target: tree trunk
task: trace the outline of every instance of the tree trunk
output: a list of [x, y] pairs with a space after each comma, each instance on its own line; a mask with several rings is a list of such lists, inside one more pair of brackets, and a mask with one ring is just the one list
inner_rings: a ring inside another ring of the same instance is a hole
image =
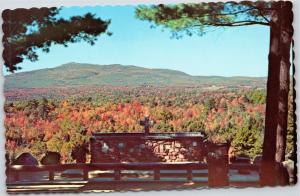
[[278, 107], [278, 96], [279, 76], [279, 70], [281, 57], [280, 54], [280, 19], [278, 11], [280, 7], [278, 3], [273, 3], [272, 7], [274, 10], [272, 11], [270, 25], [270, 39], [269, 58], [268, 71], [267, 86], [267, 90], [265, 122], [265, 129], [263, 147], [263, 152], [261, 172], [261, 186], [265, 186], [267, 185], [272, 186], [276, 185], [275, 164], [276, 142], [276, 135]]
[[275, 158], [276, 162], [282, 162], [285, 160], [286, 138], [287, 134], [288, 112], [288, 100], [290, 80], [290, 51], [293, 32], [292, 21], [293, 21], [292, 4], [285, 2], [284, 5], [285, 5], [282, 9], [283, 14], [281, 23], [282, 27], [281, 36], [281, 52], [280, 73], [279, 77], [280, 81], [279, 92], [278, 115], [277, 137], [276, 150], [276, 154]]
[[[286, 91], [288, 94], [289, 76], [289, 62], [290, 42], [284, 29], [288, 24], [287, 15], [285, 12], [289, 10], [291, 13], [291, 3], [282, 1], [278, 2], [274, 2], [272, 6], [273, 12], [272, 10], [270, 25], [270, 42], [269, 61], [268, 70], [267, 93], [266, 109], [265, 130], [263, 149], [263, 153], [261, 173], [261, 186], [275, 186], [278, 180], [276, 177], [276, 163], [277, 157], [281, 158], [281, 154], [279, 157], [279, 152], [285, 151], [287, 116], [287, 103]], [[280, 137], [276, 135], [280, 133]]]

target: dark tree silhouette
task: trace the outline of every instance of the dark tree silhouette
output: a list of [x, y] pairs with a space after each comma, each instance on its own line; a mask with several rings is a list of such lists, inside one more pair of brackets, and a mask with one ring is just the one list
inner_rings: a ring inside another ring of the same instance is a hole
[[110, 21], [104, 21], [89, 13], [83, 16], [74, 16], [69, 19], [58, 18], [59, 8], [38, 8], [26, 9], [4, 10], [2, 14], [3, 20], [3, 26], [2, 26], [4, 34], [2, 41], [4, 46], [3, 56], [4, 60], [4, 64], [11, 73], [22, 68], [17, 66], [17, 64], [22, 63], [25, 58], [35, 62], [39, 58], [35, 50], [39, 48], [45, 52], [49, 52], [49, 49], [52, 44], [61, 44], [65, 46], [69, 43], [74, 43], [83, 40], [93, 45], [99, 35], [105, 33], [110, 34], [107, 30]]
[[293, 33], [292, 20], [293, 20], [292, 3], [287, 1], [269, 2], [260, 1], [256, 2], [244, 1], [239, 2], [187, 4], [165, 5], [139, 6], [136, 10], [136, 15], [139, 19], [152, 22], [153, 26], [161, 26], [170, 29], [175, 37], [180, 38], [185, 33], [188, 35], [197, 34], [202, 35], [214, 28], [243, 26], [254, 25], [264, 25], [270, 27], [270, 43], [268, 73], [266, 109], [265, 130], [263, 149], [263, 160], [261, 181], [261, 185], [274, 185], [278, 182], [275, 176], [276, 166], [276, 162], [283, 162], [285, 155], [287, 124], [288, 98], [290, 71], [290, 52]]

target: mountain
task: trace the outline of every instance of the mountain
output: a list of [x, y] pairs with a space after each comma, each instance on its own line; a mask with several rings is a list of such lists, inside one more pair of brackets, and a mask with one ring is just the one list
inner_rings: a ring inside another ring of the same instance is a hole
[[129, 65], [127, 66], [117, 64], [107, 65], [82, 64], [80, 63], [68, 63], [57, 67], [37, 70], [33, 71], [17, 73], [5, 76], [5, 80], [4, 89], [6, 90], [18, 88], [39, 88], [65, 86], [72, 87], [89, 85], [98, 86], [104, 85], [121, 86], [139, 86], [143, 85], [162, 86], [188, 86], [223, 85], [230, 85], [234, 86], [238, 85], [257, 86], [261, 87], [266, 85], [266, 77], [232, 77], [210, 76], [192, 76], [180, 71], [165, 69], [151, 69]]

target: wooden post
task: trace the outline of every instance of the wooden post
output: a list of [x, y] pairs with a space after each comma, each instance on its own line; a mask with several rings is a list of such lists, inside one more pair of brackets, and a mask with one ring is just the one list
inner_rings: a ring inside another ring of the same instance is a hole
[[192, 181], [193, 176], [192, 175], [192, 169], [188, 169], [187, 172], [187, 179], [188, 181]]
[[53, 170], [49, 170], [49, 181], [54, 181], [54, 171]]
[[83, 180], [88, 180], [89, 176], [89, 171], [87, 169], [83, 169]]
[[220, 187], [229, 186], [229, 179], [228, 175], [229, 171], [227, 148], [228, 148], [227, 142], [226, 144], [211, 144], [209, 148], [208, 159], [208, 186], [211, 187]]
[[155, 169], [154, 172], [154, 180], [158, 181], [159, 179], [160, 181], [160, 170], [159, 169]]
[[121, 178], [121, 171], [118, 169], [116, 169], [115, 172], [115, 177], [114, 175], [115, 179], [116, 180], [120, 180]]

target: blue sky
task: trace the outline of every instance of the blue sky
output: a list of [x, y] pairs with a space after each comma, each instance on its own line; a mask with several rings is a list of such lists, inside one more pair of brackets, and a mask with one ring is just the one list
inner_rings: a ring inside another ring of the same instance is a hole
[[[45, 68], [55, 67], [65, 63], [72, 62], [100, 64], [114, 64], [133, 65], [151, 68], [162, 68], [179, 70], [192, 75], [209, 75], [232, 76], [267, 76], [267, 70], [269, 43], [269, 28], [265, 26], [261, 26], [257, 25], [253, 26], [229, 28], [219, 29], [201, 36], [194, 35], [193, 37], [185, 36], [181, 39], [172, 39], [170, 31], [159, 28], [152, 29], [149, 22], [138, 20], [134, 15], [134, 6], [99, 6], [95, 7], [71, 7], [62, 9], [60, 15], [66, 18], [75, 15], [83, 15], [88, 12], [90, 12], [103, 19], [112, 19], [108, 30], [114, 34], [111, 36], [101, 35], [95, 45], [91, 46], [84, 42], [69, 45], [68, 47], [57, 45], [52, 46], [49, 53], [38, 52], [40, 59], [36, 62], [25, 61], [19, 65], [24, 68], [20, 71], [27, 71]], [[5, 68], [3, 74], [7, 74]]]

